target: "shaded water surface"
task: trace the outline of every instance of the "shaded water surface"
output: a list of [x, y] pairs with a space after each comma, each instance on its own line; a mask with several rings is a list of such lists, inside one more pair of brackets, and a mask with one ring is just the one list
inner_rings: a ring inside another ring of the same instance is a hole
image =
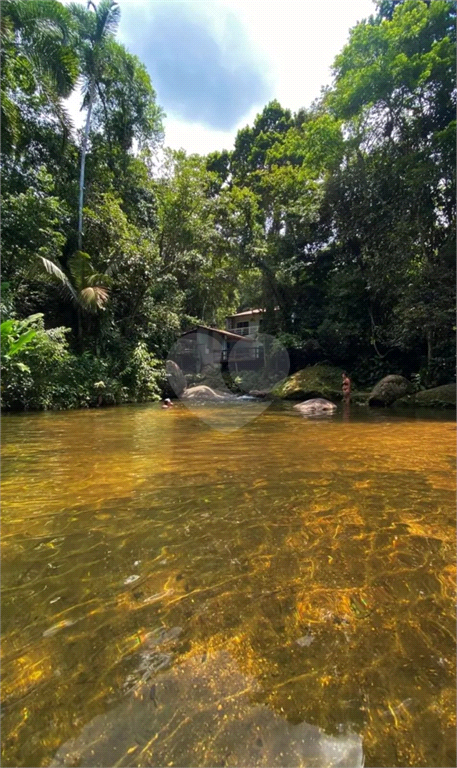
[[[151, 405], [66, 413], [3, 417], [2, 628], [3, 766], [349, 766], [455, 766], [455, 425], [449, 416], [368, 412], [356, 408], [347, 416], [305, 420], [288, 407], [272, 407], [239, 430], [227, 434], [210, 428], [181, 405], [168, 412]], [[229, 420], [236, 405], [221, 410], [221, 419]]]

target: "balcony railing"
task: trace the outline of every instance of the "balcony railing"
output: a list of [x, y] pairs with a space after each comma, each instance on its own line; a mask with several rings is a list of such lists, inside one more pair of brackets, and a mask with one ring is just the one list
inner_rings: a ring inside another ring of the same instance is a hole
[[222, 362], [226, 362], [229, 360], [234, 363], [235, 362], [250, 360], [257, 360], [263, 357], [263, 347], [253, 347], [244, 351], [236, 351], [232, 350], [230, 351], [224, 350], [218, 351], [213, 353], [213, 359], [215, 363]]
[[233, 332], [237, 333], [242, 336], [251, 336], [259, 332], [259, 326], [258, 324], [256, 325], [250, 325], [249, 327], [245, 327], [232, 329]]

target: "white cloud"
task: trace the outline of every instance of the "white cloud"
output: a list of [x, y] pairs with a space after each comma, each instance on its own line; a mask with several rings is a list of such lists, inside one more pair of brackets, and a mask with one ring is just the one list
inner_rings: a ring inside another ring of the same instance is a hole
[[225, 132], [214, 130], [198, 124], [186, 123], [175, 118], [166, 118], [165, 123], [165, 144], [175, 149], [184, 149], [189, 153], [206, 154], [212, 151], [226, 149], [231, 150], [233, 143], [233, 132]]
[[258, 0], [219, 0], [222, 5], [236, 13], [247, 28], [249, 37], [270, 68], [270, 75], [273, 85], [273, 96], [285, 107], [295, 110], [307, 106], [319, 96], [321, 87], [331, 82], [331, 67], [335, 57], [347, 42], [350, 28], [374, 12], [374, 3], [370, 0], [283, 0], [279, 3], [267, 4]]
[[[228, 33], [227, 14], [233, 14], [244, 27], [253, 52], [262, 63], [271, 87], [271, 99], [276, 98], [283, 106], [294, 111], [310, 105], [319, 95], [322, 87], [331, 83], [331, 67], [335, 57], [347, 42], [350, 29], [359, 21], [375, 12], [374, 0], [284, 0], [274, 3], [267, 3], [261, 0], [199, 0], [198, 11], [210, 21], [216, 38], [221, 45], [233, 44]], [[232, 131], [218, 131], [195, 123], [185, 122], [169, 112], [165, 120], [165, 144], [176, 149], [183, 148], [188, 152], [206, 153], [232, 147], [237, 130], [247, 124], [251, 124], [257, 112], [261, 111], [265, 104], [258, 104], [246, 115]], [[156, 0], [120, 0], [121, 11], [128, 3], [130, 15], [133, 5], [145, 8], [144, 20], [146, 24]], [[77, 112], [80, 100], [73, 95], [70, 110], [77, 128], [81, 125], [85, 115]], [[122, 14], [119, 37], [134, 54], [134, 39], [123, 37]], [[168, 0], [169, 3], [186, 2], [186, 0]]]

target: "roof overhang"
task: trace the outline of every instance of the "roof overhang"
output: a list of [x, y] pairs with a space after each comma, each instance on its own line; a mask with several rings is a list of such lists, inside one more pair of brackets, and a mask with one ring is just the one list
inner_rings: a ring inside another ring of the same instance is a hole
[[253, 310], [247, 310], [242, 312], [229, 315], [226, 316], [227, 319], [239, 318], [257, 314], [261, 314], [265, 313], [265, 309], [255, 309]]
[[200, 325], [182, 334], [181, 334], [180, 338], [182, 338], [198, 332], [205, 332], [211, 335], [217, 335], [231, 339], [235, 341], [243, 341], [249, 343], [253, 343], [254, 339], [249, 338], [245, 336], [221, 329], [213, 328], [204, 325]]

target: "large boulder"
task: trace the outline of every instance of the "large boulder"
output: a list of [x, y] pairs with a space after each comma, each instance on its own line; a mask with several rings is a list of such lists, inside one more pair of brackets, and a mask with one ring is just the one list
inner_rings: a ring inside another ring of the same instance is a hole
[[237, 397], [228, 391], [226, 393], [215, 390], [205, 385], [198, 385], [185, 390], [181, 395], [181, 399], [184, 401], [188, 400], [195, 401], [216, 401], [237, 399]]
[[294, 409], [298, 410], [303, 415], [308, 415], [327, 414], [336, 411], [337, 407], [335, 404], [323, 398], [312, 398], [302, 403], [295, 405]]
[[384, 407], [392, 405], [395, 401], [404, 396], [413, 392], [412, 384], [404, 377], [400, 375], [388, 375], [382, 379], [376, 384], [371, 393], [368, 400], [369, 407]]
[[408, 406], [421, 407], [444, 408], [456, 408], [456, 384], [447, 384], [427, 390], [424, 390], [401, 398], [395, 402], [395, 407]]
[[166, 363], [166, 373], [168, 382], [174, 394], [179, 397], [186, 388], [187, 384], [186, 378], [177, 363], [169, 359]]
[[318, 364], [301, 370], [291, 375], [274, 387], [271, 391], [271, 396], [275, 398], [297, 400], [308, 400], [312, 398], [321, 398], [338, 401], [342, 399], [342, 375], [343, 371], [339, 368], [322, 364]]

